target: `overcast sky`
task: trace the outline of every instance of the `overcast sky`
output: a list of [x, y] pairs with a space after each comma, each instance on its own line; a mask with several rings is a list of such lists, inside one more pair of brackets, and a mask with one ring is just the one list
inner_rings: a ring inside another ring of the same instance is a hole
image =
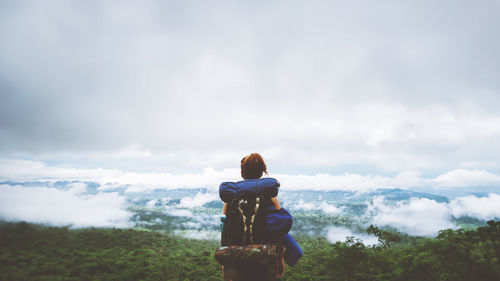
[[143, 172], [196, 173], [205, 168], [237, 168], [241, 157], [252, 152], [260, 152], [268, 162], [271, 172], [286, 174], [350, 173], [394, 176], [405, 171], [415, 171], [434, 177], [457, 169], [500, 174], [500, 78], [499, 1], [84, 1], [0, 1], [0, 158], [40, 161], [49, 165], [90, 169], [101, 168]]

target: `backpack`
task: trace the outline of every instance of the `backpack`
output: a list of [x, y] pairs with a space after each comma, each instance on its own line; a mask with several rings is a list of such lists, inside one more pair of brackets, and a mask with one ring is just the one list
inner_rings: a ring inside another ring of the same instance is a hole
[[277, 196], [280, 183], [276, 179], [270, 178], [264, 178], [260, 179], [252, 179], [235, 182], [223, 182], [219, 188], [219, 193], [221, 200], [227, 203], [226, 218], [222, 231], [221, 238], [221, 246], [256, 244], [260, 243], [263, 244], [273, 242], [269, 234], [266, 223], [266, 215], [270, 212], [269, 209], [272, 205], [271, 198]]
[[[276, 280], [276, 276], [283, 273], [284, 268], [282, 262], [285, 249], [282, 243], [278, 243], [276, 237], [269, 229], [275, 233], [277, 229], [282, 229], [282, 220], [268, 214], [279, 212], [274, 207], [270, 198], [277, 196], [280, 183], [272, 178], [246, 180], [237, 182], [223, 182], [219, 188], [219, 195], [223, 202], [227, 203], [225, 220], [223, 220], [221, 235], [221, 246], [215, 251], [215, 257], [224, 267], [224, 280], [232, 279], [237, 280]], [[258, 279], [255, 274], [259, 275]]]
[[257, 244], [242, 246], [224, 246], [215, 250], [215, 258], [220, 264], [224, 266], [223, 272], [224, 280], [249, 280], [253, 281], [257, 280], [261, 281], [270, 280], [280, 280], [276, 278], [277, 274], [283, 273], [284, 268], [280, 260], [282, 259], [285, 250], [283, 245], [278, 243], [279, 244]]
[[226, 211], [226, 219], [223, 226], [221, 237], [221, 245], [226, 246], [270, 243], [274, 242], [269, 233], [266, 220], [269, 213], [269, 205], [272, 204], [269, 198], [258, 196], [256, 197], [235, 197], [228, 203]]

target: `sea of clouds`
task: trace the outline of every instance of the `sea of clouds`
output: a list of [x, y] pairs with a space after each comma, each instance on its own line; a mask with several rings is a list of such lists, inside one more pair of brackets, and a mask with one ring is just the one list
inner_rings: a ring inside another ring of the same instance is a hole
[[[53, 166], [38, 161], [11, 159], [0, 159], [0, 180], [21, 182], [26, 181], [92, 181], [100, 184], [99, 190], [111, 190], [124, 185], [130, 193], [161, 189], [194, 188], [202, 187], [216, 190], [222, 181], [236, 181], [241, 180], [239, 169], [224, 169], [218, 170], [211, 168], [206, 168], [198, 173], [173, 174], [169, 173], [149, 173], [127, 172], [116, 169], [82, 169]], [[455, 169], [441, 174], [431, 178], [422, 176], [419, 171], [404, 171], [392, 177], [375, 175], [364, 175], [349, 173], [334, 175], [322, 173], [314, 175], [308, 175], [270, 174], [269, 176], [279, 179], [282, 187], [291, 190], [339, 190], [361, 192], [367, 192], [382, 188], [400, 188], [405, 189], [423, 187], [433, 190], [450, 189], [463, 189], [479, 187], [496, 187], [500, 193], [500, 176], [484, 170]]]
[[68, 190], [63, 190], [51, 187], [33, 187], [13, 186], [5, 184], [0, 186], [0, 219], [11, 221], [24, 221], [61, 226], [86, 227], [130, 227], [134, 225], [129, 221], [131, 214], [126, 209], [126, 199], [118, 194], [113, 192], [109, 193], [87, 194], [85, 190], [85, 184], [78, 183]]
[[478, 197], [471, 195], [456, 198], [447, 203], [443, 202], [438, 202], [425, 198], [413, 198], [406, 202], [398, 202], [394, 205], [385, 205], [383, 197], [376, 197], [369, 205], [368, 212], [373, 215], [373, 224], [381, 226], [389, 226], [397, 229], [405, 233], [421, 236], [435, 236], [439, 230], [450, 228], [454, 229], [459, 228], [452, 221], [452, 217], [457, 218], [466, 216], [482, 220], [496, 219], [500, 218], [500, 194], [491, 193], [486, 197]]
[[[50, 166], [37, 161], [0, 160], [0, 209], [0, 219], [10, 221], [24, 221], [62, 226], [83, 227], [134, 227], [130, 220], [132, 213], [126, 209], [132, 204], [126, 200], [132, 196], [136, 198], [153, 190], [167, 190], [181, 188], [207, 188], [202, 192], [197, 192], [190, 196], [184, 196], [175, 206], [165, 206], [165, 213], [174, 216], [189, 217], [192, 225], [185, 226], [193, 231], [181, 234], [191, 237], [214, 237], [215, 233], [206, 233], [202, 226], [205, 221], [216, 225], [218, 216], [212, 215], [205, 217], [193, 214], [191, 210], [218, 199], [217, 188], [221, 181], [239, 181], [239, 171], [234, 169], [217, 170], [208, 168], [197, 174], [135, 173], [103, 169], [78, 169]], [[500, 218], [500, 195], [494, 192], [483, 196], [469, 195], [452, 198], [447, 202], [439, 202], [424, 198], [414, 198], [404, 201], [389, 203], [382, 197], [376, 197], [369, 201], [365, 216], [378, 226], [389, 226], [409, 234], [423, 236], [435, 236], [439, 230], [447, 228], [458, 228], [452, 219], [464, 216], [485, 220]], [[480, 184], [486, 186], [500, 185], [499, 176], [484, 171], [454, 170], [432, 178], [422, 178], [416, 173], [403, 173], [393, 177], [350, 174], [338, 175], [319, 174], [314, 176], [304, 175], [273, 175], [281, 181], [282, 187], [291, 190], [343, 190], [359, 192], [366, 192], [381, 188], [393, 187], [406, 188], [425, 185], [437, 190], [454, 186], [459, 189]], [[307, 202], [301, 199], [295, 202], [284, 202], [291, 210], [320, 211], [328, 215], [342, 214], [344, 207], [322, 201], [320, 197], [318, 202]], [[333, 226], [326, 235], [331, 242], [354, 234], [350, 229]], [[90, 187], [84, 182], [94, 182], [99, 184], [94, 192], [89, 192]], [[373, 237], [364, 235], [362, 239], [367, 243], [374, 243]], [[60, 188], [56, 183], [62, 181], [70, 182], [64, 188]], [[154, 208], [156, 201], [151, 200], [145, 205]], [[125, 193], [116, 192], [117, 187], [125, 188]], [[28, 187], [21, 183], [30, 183]]]

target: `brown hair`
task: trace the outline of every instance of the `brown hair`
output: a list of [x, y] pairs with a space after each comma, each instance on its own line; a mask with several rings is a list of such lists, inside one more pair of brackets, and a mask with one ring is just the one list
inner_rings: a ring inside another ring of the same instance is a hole
[[267, 168], [265, 163], [261, 155], [257, 153], [253, 153], [249, 155], [244, 157], [241, 161], [241, 176], [245, 179], [258, 179], [262, 177], [263, 173], [267, 174]]

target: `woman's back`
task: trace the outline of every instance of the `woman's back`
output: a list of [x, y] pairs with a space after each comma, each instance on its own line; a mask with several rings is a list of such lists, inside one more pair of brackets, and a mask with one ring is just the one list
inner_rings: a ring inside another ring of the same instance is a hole
[[[216, 258], [223, 266], [224, 279], [236, 281], [275, 280], [284, 273], [284, 264], [283, 259], [284, 247], [272, 240], [267, 230], [266, 219], [267, 213], [281, 209], [277, 197], [280, 184], [277, 180], [270, 178], [261, 178], [263, 174], [267, 172], [266, 164], [260, 155], [255, 152], [241, 159], [241, 175], [244, 180], [237, 182], [225, 182], [220, 185], [219, 194], [224, 203], [224, 208], [223, 212], [226, 216], [222, 231], [221, 240], [222, 247], [216, 251]], [[274, 248], [274, 252], [269, 251]]]

